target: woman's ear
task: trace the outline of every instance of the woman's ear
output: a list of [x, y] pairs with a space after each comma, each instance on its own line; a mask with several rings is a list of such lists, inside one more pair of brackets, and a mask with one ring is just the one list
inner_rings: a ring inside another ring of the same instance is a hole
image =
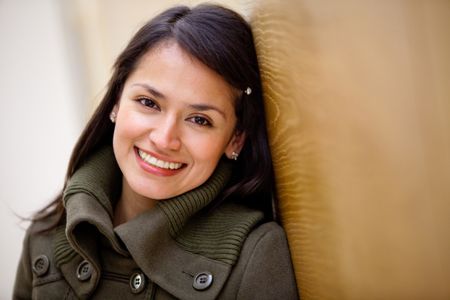
[[110, 116], [109, 116], [112, 123], [115, 123], [116, 121], [118, 111], [119, 107], [118, 104], [115, 104], [111, 112], [110, 111]]
[[119, 103], [116, 103], [113, 107], [112, 112], [115, 112], [117, 115], [119, 108]]
[[245, 142], [246, 136], [245, 132], [239, 131], [235, 131], [235, 132], [232, 137], [225, 150], [225, 152], [226, 156], [230, 159], [237, 160], [238, 157], [243, 147]]

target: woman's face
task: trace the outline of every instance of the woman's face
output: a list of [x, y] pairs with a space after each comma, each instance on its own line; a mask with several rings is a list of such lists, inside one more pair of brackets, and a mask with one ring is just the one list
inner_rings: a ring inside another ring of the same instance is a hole
[[155, 200], [166, 199], [191, 190], [205, 182], [213, 172], [224, 152], [229, 158], [233, 151], [239, 152], [244, 142], [244, 134], [236, 135], [234, 131], [236, 120], [233, 102], [235, 90], [217, 74], [182, 50], [175, 42], [167, 42], [153, 48], [143, 56], [134, 72], [127, 79], [120, 99], [114, 110], [117, 114], [113, 143], [114, 153], [124, 177], [124, 182], [136, 195]]

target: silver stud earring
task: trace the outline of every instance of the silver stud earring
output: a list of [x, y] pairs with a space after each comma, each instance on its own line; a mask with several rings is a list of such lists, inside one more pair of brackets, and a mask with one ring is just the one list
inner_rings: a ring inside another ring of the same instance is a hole
[[110, 114], [110, 116], [109, 116], [112, 123], [115, 123], [117, 115], [116, 112], [112, 111]]
[[240, 153], [238, 153], [234, 151], [233, 151], [231, 155], [231, 159], [237, 161], [239, 154]]
[[252, 91], [253, 90], [249, 87], [247, 87], [244, 91], [244, 92], [246, 95], [250, 95]]

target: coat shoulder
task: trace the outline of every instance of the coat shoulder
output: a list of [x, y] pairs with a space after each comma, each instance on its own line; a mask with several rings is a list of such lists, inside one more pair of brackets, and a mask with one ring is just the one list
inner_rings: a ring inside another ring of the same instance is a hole
[[26, 238], [28, 241], [29, 253], [31, 258], [41, 255], [52, 256], [53, 248], [53, 240], [55, 235], [59, 228], [55, 225], [57, 221], [57, 217], [53, 215], [45, 218], [33, 221], [28, 228], [26, 234]]
[[[62, 277], [55, 264], [53, 249], [53, 241], [57, 228], [53, 226], [57, 220], [54, 215], [37, 221], [32, 221], [26, 232], [23, 244], [22, 252], [17, 269], [13, 293], [13, 299], [27, 299], [31, 298], [33, 289], [47, 289], [47, 285], [55, 286], [55, 284], [60, 285]], [[34, 297], [37, 295], [33, 292]]]
[[297, 288], [288, 245], [285, 233], [282, 227], [275, 222], [268, 222], [260, 225], [250, 232], [242, 248], [241, 254], [237, 263], [234, 267], [226, 286], [222, 294], [222, 299], [298, 299]]

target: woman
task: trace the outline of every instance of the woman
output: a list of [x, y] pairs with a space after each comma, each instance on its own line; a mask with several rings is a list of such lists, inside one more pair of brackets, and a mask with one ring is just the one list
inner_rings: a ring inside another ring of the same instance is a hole
[[14, 289], [14, 298], [58, 299], [65, 298], [127, 299], [132, 297], [158, 299], [297, 299], [295, 282], [284, 232], [275, 222], [271, 222], [272, 168], [265, 127], [260, 77], [250, 27], [239, 15], [230, 10], [215, 5], [202, 5], [194, 8], [176, 7], [163, 12], [140, 29], [116, 61], [106, 95], [84, 130], [72, 154], [63, 191], [55, 201], [39, 213], [27, 233]]

